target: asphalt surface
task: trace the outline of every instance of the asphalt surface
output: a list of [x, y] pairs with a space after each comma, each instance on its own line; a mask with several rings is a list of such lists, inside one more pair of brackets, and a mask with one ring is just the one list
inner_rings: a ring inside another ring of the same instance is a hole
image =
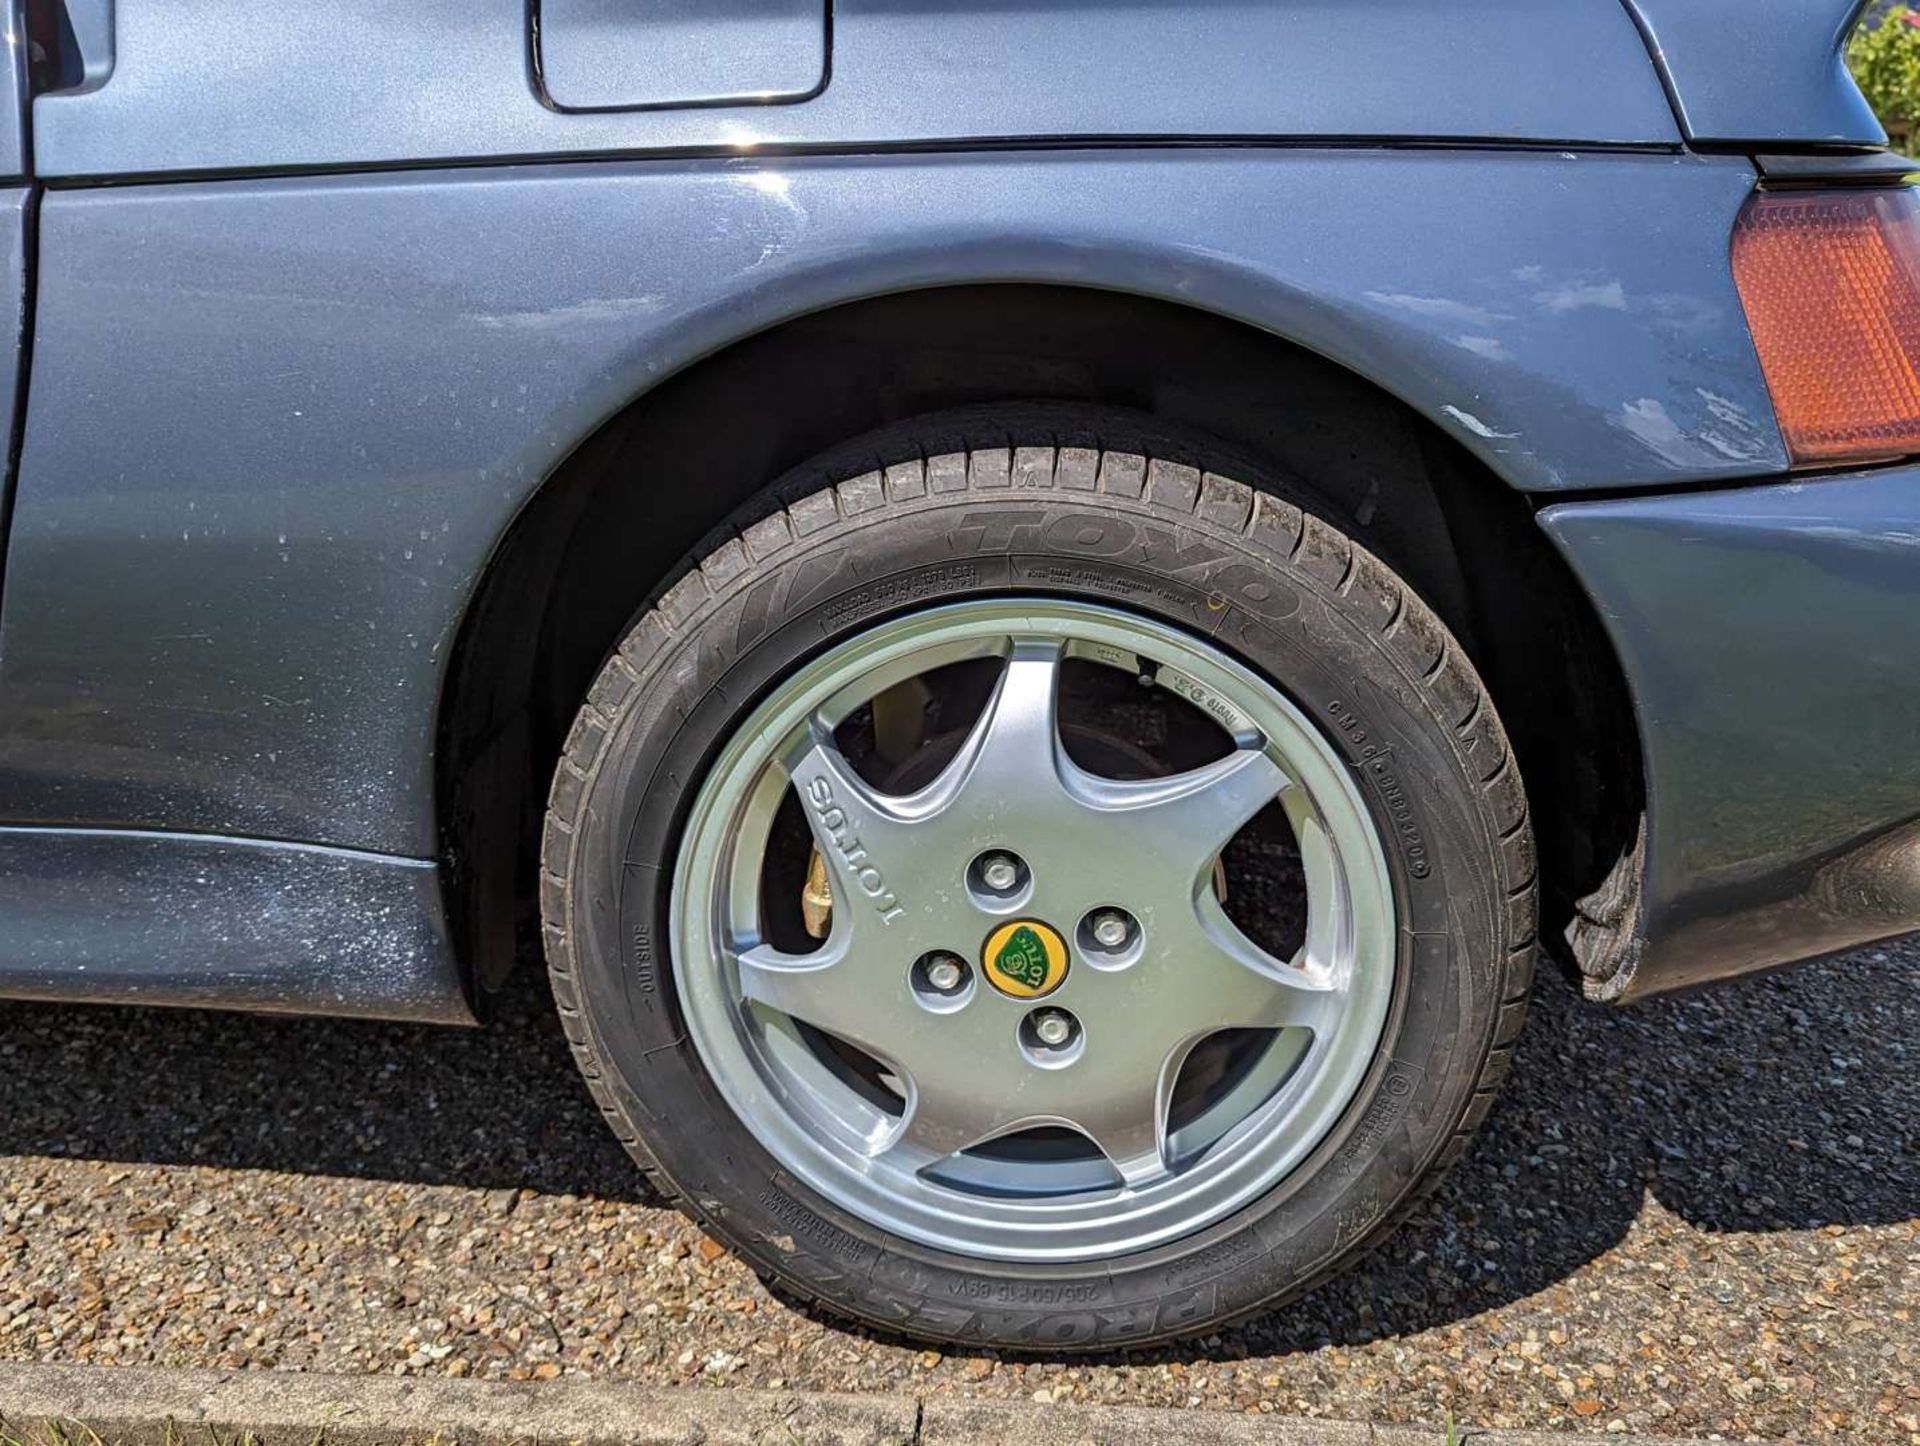
[[1920, 948], [1911, 942], [1623, 1012], [1590, 1007], [1546, 970], [1513, 1079], [1474, 1149], [1432, 1203], [1388, 1246], [1343, 1279], [1270, 1318], [1188, 1347], [1090, 1362], [1020, 1362], [888, 1345], [789, 1309], [677, 1215], [651, 1200], [578, 1085], [536, 971], [529, 970], [487, 1032], [193, 1013], [0, 1004], [0, 1359], [549, 1379], [555, 1376], [1086, 1403], [1157, 1404], [1356, 1419], [1504, 1426], [1920, 1442]]

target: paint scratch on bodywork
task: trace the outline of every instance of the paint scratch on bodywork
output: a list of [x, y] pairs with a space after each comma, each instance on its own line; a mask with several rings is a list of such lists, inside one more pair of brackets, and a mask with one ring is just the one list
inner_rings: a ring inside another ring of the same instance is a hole
[[1664, 460], [1677, 466], [1694, 465], [1717, 458], [1758, 462], [1767, 455], [1767, 443], [1745, 411], [1727, 399], [1704, 389], [1696, 389], [1720, 427], [1700, 426], [1691, 431], [1682, 428], [1658, 399], [1645, 396], [1623, 407], [1618, 424]]
[[1465, 324], [1487, 327], [1512, 319], [1510, 314], [1454, 299], [1369, 289], [1363, 293], [1366, 299], [1377, 304], [1425, 317], [1456, 321]]
[[1627, 311], [1627, 300], [1623, 286], [1617, 279], [1603, 282], [1569, 282], [1546, 288], [1534, 294], [1533, 300], [1549, 313], [1562, 313], [1589, 307], [1620, 311]]
[[1475, 416], [1452, 404], [1443, 405], [1443, 410], [1474, 434], [1487, 439], [1510, 439], [1515, 438], [1520, 434], [1516, 433], [1497, 431]]

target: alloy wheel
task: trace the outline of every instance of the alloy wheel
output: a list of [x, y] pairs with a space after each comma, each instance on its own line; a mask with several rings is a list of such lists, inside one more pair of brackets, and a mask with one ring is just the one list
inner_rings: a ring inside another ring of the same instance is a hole
[[[1039, 598], [959, 604], [897, 619], [840, 643], [787, 678], [735, 733], [710, 770], [688, 822], [671, 908], [676, 976], [693, 1045], [728, 1102], [781, 1164], [860, 1218], [928, 1246], [1008, 1260], [1083, 1260], [1141, 1248], [1197, 1231], [1274, 1188], [1338, 1123], [1370, 1067], [1390, 1005], [1395, 915], [1379, 838], [1331, 742], [1276, 688], [1208, 643], [1156, 622], [1091, 604]], [[1115, 670], [1178, 700], [1218, 736], [1207, 762], [1147, 776], [1110, 776], [1078, 761], [1062, 707], [1086, 669]], [[1281, 957], [1236, 922], [1221, 899], [1222, 853], [1250, 819], [1278, 808], [1295, 845], [1305, 919], [1296, 947]], [[891, 778], [850, 746], [849, 731], [891, 731], [957, 678], [972, 679], [973, 716], [922, 747], [917, 776]], [[778, 837], [782, 813], [802, 816], [829, 907], [818, 943], [775, 925]], [[1212, 1050], [1203, 1090], [1184, 1079], [1202, 1049]]]

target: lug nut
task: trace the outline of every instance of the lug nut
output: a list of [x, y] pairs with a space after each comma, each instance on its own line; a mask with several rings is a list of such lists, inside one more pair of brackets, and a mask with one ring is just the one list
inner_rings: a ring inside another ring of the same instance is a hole
[[1033, 1018], [1033, 1029], [1036, 1038], [1049, 1047], [1058, 1047], [1068, 1042], [1073, 1033], [1073, 1023], [1069, 1016], [1058, 1010], [1039, 1011]]
[[1130, 934], [1131, 928], [1128, 916], [1117, 910], [1108, 909], [1096, 912], [1091, 924], [1091, 932], [1094, 940], [1105, 949], [1118, 949], [1125, 944]]
[[1084, 1053], [1086, 1037], [1078, 1020], [1066, 1009], [1049, 1007], [1032, 1010], [1021, 1021], [1019, 1037], [1022, 1050], [1028, 1062], [1041, 1069], [1057, 1069], [1069, 1066]]
[[997, 892], [1007, 892], [1015, 887], [1019, 879], [1019, 863], [1013, 856], [1002, 853], [985, 855], [981, 863], [981, 877], [987, 887]]
[[950, 951], [937, 949], [926, 952], [914, 961], [908, 976], [909, 989], [920, 1006], [937, 1014], [949, 1014], [962, 1007], [970, 997], [970, 968], [964, 959]]

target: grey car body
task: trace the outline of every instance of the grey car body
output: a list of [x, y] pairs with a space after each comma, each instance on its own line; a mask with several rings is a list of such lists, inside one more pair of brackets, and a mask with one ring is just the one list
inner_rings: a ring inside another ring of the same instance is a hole
[[1514, 734], [1539, 823], [1549, 920], [1597, 996], [1623, 998], [1787, 961], [1920, 927], [1920, 478], [1905, 465], [1793, 476], [1727, 261], [1734, 218], [1766, 173], [1884, 174], [1883, 136], [1839, 62], [1852, 4], [1485, 0], [1344, 7], [1221, 0], [730, 0], [726, 6], [598, 0], [422, 0], [410, 5], [72, 0], [14, 7], [11, 69], [0, 66], [0, 259], [14, 332], [0, 395], [10, 446], [0, 607], [0, 994], [471, 1021], [510, 962], [514, 905], [536, 887], [527, 843], [566, 720], [620, 626], [742, 498], [811, 452], [896, 416], [1000, 396], [1122, 401], [1196, 424], [1320, 477], [1356, 536], [1402, 558], [1472, 651]]

